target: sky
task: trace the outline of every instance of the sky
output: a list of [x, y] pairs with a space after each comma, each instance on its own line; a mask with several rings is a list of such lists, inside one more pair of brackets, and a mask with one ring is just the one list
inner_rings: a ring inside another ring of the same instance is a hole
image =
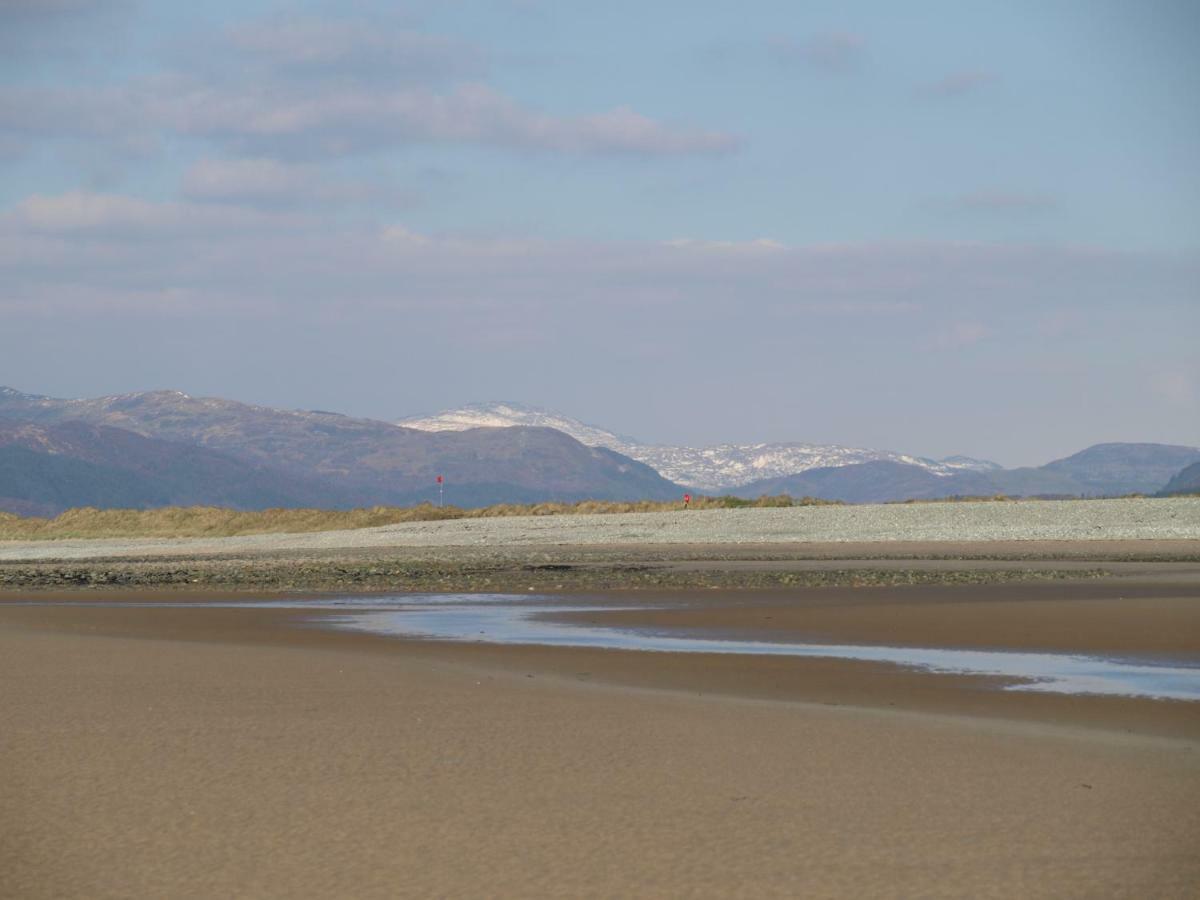
[[1014, 465], [1037, 465], [1105, 440], [1200, 444], [1200, 4], [1184, 0], [656, 3], [447, 0], [406, 4], [0, 0], [0, 385], [74, 398], [164, 388], [290, 408], [314, 408], [389, 419], [495, 398], [544, 406], [649, 442], [693, 444], [790, 440], [874, 447], [932, 456], [962, 453]]

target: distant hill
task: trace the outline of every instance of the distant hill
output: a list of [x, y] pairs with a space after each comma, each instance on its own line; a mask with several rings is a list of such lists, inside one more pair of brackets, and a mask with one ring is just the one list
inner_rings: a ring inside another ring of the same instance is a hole
[[1105, 443], [1095, 445], [1066, 458], [1054, 461], [1041, 467], [1042, 471], [1066, 475], [1084, 487], [1084, 493], [1107, 494], [1154, 493], [1183, 468], [1200, 460], [1200, 448], [1148, 443]]
[[1160, 496], [1168, 496], [1186, 494], [1200, 494], [1200, 461], [1185, 468], [1174, 476], [1162, 489], [1159, 493]]
[[940, 476], [924, 468], [887, 461], [878, 461], [834, 468], [815, 469], [787, 477], [757, 481], [737, 489], [734, 493], [746, 497], [783, 493], [849, 502], [884, 502], [912, 499], [935, 499], [958, 496], [1004, 495], [1018, 497], [1076, 496], [1117, 496], [1132, 493], [1153, 493], [1187, 461], [1200, 460], [1200, 449], [1169, 445], [1112, 443], [1097, 445], [1066, 458], [1037, 467], [966, 472]]
[[788, 494], [793, 497], [814, 497], [851, 503], [878, 503], [904, 499], [935, 499], [958, 495], [994, 494], [986, 474], [970, 473], [953, 476], [939, 476], [922, 467], [885, 460], [878, 460], [858, 464], [812, 469], [789, 476], [755, 482], [735, 490], [736, 495], [750, 498], [766, 495]]
[[[649, 467], [607, 449], [586, 447], [567, 435], [548, 428], [477, 429], [466, 432], [428, 433], [383, 422], [323, 412], [280, 410], [216, 398], [195, 398], [179, 392], [159, 391], [83, 400], [62, 400], [0, 388], [0, 420], [51, 426], [72, 422], [123, 430], [140, 436], [217, 453], [252, 470], [270, 490], [260, 499], [245, 493], [233, 494], [234, 506], [292, 505], [292, 495], [313, 496], [316, 505], [408, 504], [437, 498], [435, 476], [446, 477], [446, 501], [468, 506], [507, 502], [595, 499], [672, 499], [681, 491]], [[209, 495], [220, 495], [228, 477], [230, 490], [240, 476], [230, 470], [203, 476]], [[181, 460], [176, 475], [186, 483], [185, 469], [213, 464], [208, 457]], [[92, 461], [82, 443], [62, 458]]]

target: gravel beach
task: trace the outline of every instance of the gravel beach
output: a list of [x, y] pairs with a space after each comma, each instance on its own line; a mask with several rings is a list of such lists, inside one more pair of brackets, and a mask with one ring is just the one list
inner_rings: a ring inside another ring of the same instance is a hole
[[841, 543], [892, 542], [1106, 541], [1200, 540], [1200, 498], [1139, 499], [939, 503], [714, 510], [594, 515], [525, 516], [408, 523], [366, 529], [296, 534], [271, 534], [218, 538], [20, 541], [0, 542], [0, 560], [20, 561], [131, 557], [249, 554], [280, 552], [404, 548], [632, 545]]

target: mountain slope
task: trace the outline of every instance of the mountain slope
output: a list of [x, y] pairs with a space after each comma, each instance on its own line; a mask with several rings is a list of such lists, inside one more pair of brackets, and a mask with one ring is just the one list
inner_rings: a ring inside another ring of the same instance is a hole
[[358, 503], [405, 503], [436, 498], [435, 475], [446, 476], [446, 501], [467, 505], [544, 500], [675, 498], [680, 489], [648, 467], [606, 449], [586, 447], [565, 434], [548, 428], [481, 429], [465, 432], [434, 433], [398, 427], [389, 423], [322, 412], [279, 410], [216, 398], [196, 398], [174, 391], [159, 391], [83, 400], [60, 400], [4, 389], [0, 391], [0, 418], [32, 420], [45, 424], [73, 421], [128, 430], [147, 437], [195, 445], [225, 454], [249, 464], [315, 482], [340, 496], [356, 497]]
[[650, 466], [669, 480], [708, 492], [720, 492], [764, 479], [782, 477], [811, 469], [848, 465], [876, 460], [886, 460], [916, 466], [942, 476], [961, 471], [987, 471], [1000, 468], [996, 464], [960, 456], [938, 461], [887, 451], [793, 442], [789, 443], [727, 444], [702, 448], [647, 445], [558, 413], [513, 402], [491, 402], [472, 404], [433, 415], [407, 418], [396, 423], [404, 427], [436, 432], [461, 430], [485, 427], [538, 426], [559, 430], [590, 446], [606, 447]]
[[1200, 461], [1187, 467], [1172, 477], [1159, 493], [1159, 496], [1167, 496], [1183, 494], [1200, 494]]
[[215, 505], [243, 509], [275, 507], [352, 506], [357, 498], [335, 488], [288, 475], [205, 448], [143, 437], [127, 430], [72, 421], [56, 424], [34, 424], [0, 420], [0, 509], [25, 514], [52, 515], [75, 506], [146, 508], [170, 505]]
[[0, 511], [22, 515], [53, 516], [69, 508], [87, 506], [103, 508], [114, 507], [143, 508], [166, 505], [170, 502], [167, 494], [146, 483], [137, 473], [94, 464], [81, 460], [38, 452], [19, 446], [2, 446], [0, 450]]

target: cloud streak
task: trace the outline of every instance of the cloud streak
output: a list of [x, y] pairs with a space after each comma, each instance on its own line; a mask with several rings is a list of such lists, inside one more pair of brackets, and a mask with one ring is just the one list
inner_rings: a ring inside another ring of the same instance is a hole
[[55, 139], [124, 144], [171, 136], [215, 144], [242, 156], [318, 159], [377, 152], [419, 144], [457, 144], [501, 148], [516, 152], [570, 155], [665, 157], [722, 154], [739, 149], [740, 139], [726, 131], [658, 120], [624, 104], [590, 113], [563, 115], [536, 109], [482, 81], [487, 69], [483, 51], [462, 41], [396, 27], [392, 22], [279, 17], [230, 26], [222, 35], [197, 37], [197, 49], [181, 51], [180, 68], [101, 87], [14, 85], [0, 89], [0, 141], [10, 148]]
[[175, 202], [152, 202], [128, 196], [78, 191], [57, 195], [34, 195], [20, 202], [2, 221], [12, 229], [15, 237], [40, 234], [46, 235], [99, 237], [107, 241], [118, 242], [131, 237], [140, 241], [149, 237], [167, 240], [187, 235], [216, 238], [231, 231], [266, 230], [277, 232], [301, 226], [313, 220], [302, 216], [271, 214], [243, 207], [219, 208], [198, 204]]
[[731, 134], [663, 123], [624, 106], [585, 116], [557, 116], [533, 110], [484, 84], [463, 84], [447, 92], [423, 88], [393, 90], [351, 86], [309, 92], [267, 86], [230, 90], [184, 79], [157, 79], [122, 89], [52, 89], [10, 88], [0, 93], [0, 121], [12, 137], [47, 138], [87, 137], [121, 139], [151, 130], [209, 140], [245, 150], [298, 157], [330, 157], [419, 143], [449, 143], [487, 145], [521, 151], [587, 155], [670, 156], [732, 152], [741, 142]]
[[[321, 216], [196, 200], [156, 202], [120, 195], [70, 192], [27, 198], [0, 215], [1, 260], [12, 280], [39, 285], [51, 304], [54, 284], [84, 282], [119, 293], [128, 284], [185, 286], [192, 296], [243, 294], [247, 303], [328, 304], [401, 307], [436, 305], [448, 317], [482, 306], [507, 310], [516, 318], [532, 310], [590, 309], [597, 314], [650, 302], [676, 310], [676, 315], [705, 318], [754, 309], [768, 318], [777, 312], [900, 313], [966, 323], [993, 330], [992, 318], [1028, 309], [1031, 320], [1044, 309], [1087, 302], [1090, 308], [1123, 303], [1131, 293], [1155, 298], [1156, 304], [1192, 304], [1200, 265], [1196, 258], [1117, 253], [1076, 247], [940, 242], [793, 246], [767, 238], [738, 241], [679, 239], [666, 242], [557, 240], [422, 233], [400, 224], [345, 224], [333, 230]], [[247, 161], [204, 165], [193, 172], [196, 191], [285, 193], [308, 173], [306, 168]], [[952, 344], [983, 335], [954, 326], [947, 333]]]

